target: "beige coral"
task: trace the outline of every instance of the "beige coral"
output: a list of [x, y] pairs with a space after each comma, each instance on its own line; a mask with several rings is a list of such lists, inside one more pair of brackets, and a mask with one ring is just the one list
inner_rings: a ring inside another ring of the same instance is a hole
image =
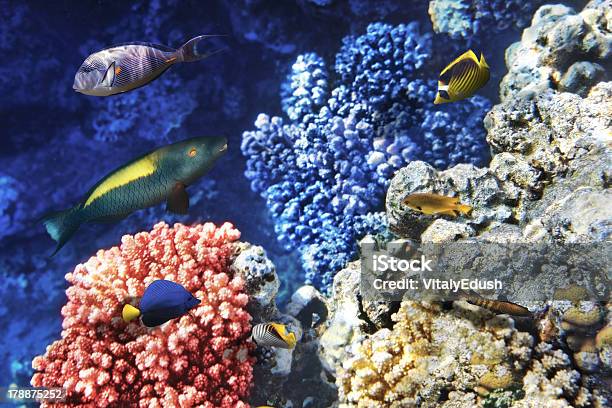
[[367, 338], [357, 347], [353, 347], [353, 355], [344, 361], [338, 372], [339, 399], [341, 407], [435, 407], [452, 396], [447, 394], [453, 390], [452, 399], [457, 398], [451, 406], [473, 406], [476, 395], [472, 392], [480, 386], [492, 389], [510, 387], [516, 383], [517, 374], [523, 369], [528, 361], [533, 340], [529, 334], [517, 331], [510, 318], [497, 316], [468, 307], [446, 312], [437, 305], [404, 301], [392, 320], [396, 322], [392, 330], [383, 328]]

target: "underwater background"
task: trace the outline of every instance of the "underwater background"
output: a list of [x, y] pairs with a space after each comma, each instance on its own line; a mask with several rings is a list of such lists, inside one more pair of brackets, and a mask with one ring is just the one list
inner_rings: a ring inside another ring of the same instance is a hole
[[[31, 384], [33, 358], [60, 336], [67, 284], [64, 276], [99, 250], [120, 244], [122, 235], [151, 230], [160, 220], [167, 223], [230, 222], [241, 232], [240, 240], [264, 247], [281, 283], [276, 302], [283, 311], [293, 292], [306, 282], [328, 295], [336, 273], [357, 257], [357, 241], [367, 234], [389, 235], [384, 199], [394, 174], [415, 160], [423, 161], [440, 171], [464, 163], [486, 168], [491, 160], [491, 148], [486, 139], [485, 116], [500, 101], [499, 84], [508, 71], [504, 60], [507, 48], [519, 39], [538, 7], [553, 2], [510, 0], [369, 0], [87, 1], [0, 1], [0, 74], [2, 133], [0, 145], [0, 386]], [[85, 224], [57, 255], [50, 257], [55, 245], [38, 220], [49, 212], [70, 207], [106, 173], [137, 156], [165, 144], [196, 136], [227, 136], [229, 152], [219, 160], [211, 172], [190, 187], [191, 204], [188, 216], [172, 215], [159, 206], [140, 211], [115, 224]], [[104, 98], [90, 97], [72, 91], [75, 72], [88, 54], [118, 42], [147, 41], [175, 47], [200, 34], [222, 34], [210, 42], [229, 49], [200, 62], [177, 65], [150, 84], [132, 92]], [[456, 103], [433, 106], [439, 71], [469, 47], [485, 55], [492, 71], [489, 83], [472, 98]], [[554, 1], [581, 11], [587, 1]]]

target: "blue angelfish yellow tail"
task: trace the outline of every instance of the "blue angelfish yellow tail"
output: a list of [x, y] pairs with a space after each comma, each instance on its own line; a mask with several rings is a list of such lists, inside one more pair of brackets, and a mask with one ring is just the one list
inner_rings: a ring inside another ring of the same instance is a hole
[[125, 322], [129, 322], [139, 317], [141, 313], [139, 309], [129, 304], [125, 304], [123, 308], [122, 313], [122, 317]]

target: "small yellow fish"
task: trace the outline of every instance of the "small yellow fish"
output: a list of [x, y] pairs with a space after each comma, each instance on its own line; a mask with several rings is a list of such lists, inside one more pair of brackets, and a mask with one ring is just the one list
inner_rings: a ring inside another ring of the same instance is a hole
[[480, 61], [472, 50], [468, 50], [448, 65], [440, 74], [438, 84], [438, 90], [433, 104], [439, 104], [458, 101], [472, 96], [476, 91], [484, 86], [488, 81], [490, 76], [489, 67], [481, 52]]
[[294, 333], [288, 331], [285, 325], [277, 323], [261, 323], [253, 327], [251, 338], [258, 346], [269, 347], [276, 347], [280, 348], [291, 349], [295, 347], [297, 341]]
[[471, 212], [472, 208], [471, 206], [459, 203], [459, 197], [452, 197], [444, 196], [432, 193], [412, 193], [406, 197], [403, 201], [405, 205], [414, 210], [427, 215], [447, 215], [455, 217], [461, 214], [467, 215]]

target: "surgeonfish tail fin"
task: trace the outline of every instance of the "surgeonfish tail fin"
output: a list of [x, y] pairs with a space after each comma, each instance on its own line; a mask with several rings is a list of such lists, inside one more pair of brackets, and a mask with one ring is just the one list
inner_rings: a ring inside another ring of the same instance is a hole
[[213, 55], [227, 50], [227, 47], [219, 48], [208, 50], [204, 50], [200, 44], [203, 40], [208, 39], [214, 37], [221, 37], [225, 35], [201, 35], [190, 40], [178, 49], [177, 56], [179, 62], [192, 62], [200, 60], [209, 57]]
[[469, 215], [471, 213], [472, 209], [472, 207], [468, 205], [462, 204], [458, 204], [457, 208], [461, 213], [465, 215]]
[[49, 214], [42, 219], [42, 222], [45, 227], [47, 232], [53, 240], [57, 242], [56, 250], [50, 255], [54, 256], [64, 245], [79, 227], [80, 223], [76, 216], [78, 212], [78, 208], [71, 208], [69, 209]]
[[122, 313], [122, 317], [125, 322], [129, 322], [139, 317], [141, 313], [139, 309], [135, 307], [130, 304], [126, 304], [123, 308]]

